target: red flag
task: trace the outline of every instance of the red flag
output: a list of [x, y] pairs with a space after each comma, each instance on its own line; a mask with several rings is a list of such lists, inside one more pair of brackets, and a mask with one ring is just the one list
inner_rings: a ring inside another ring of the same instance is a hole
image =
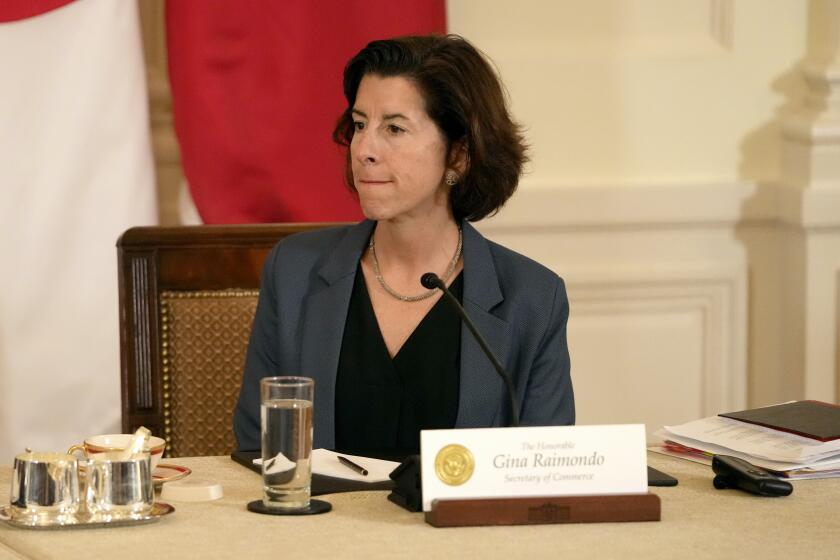
[[0, 23], [15, 21], [37, 16], [65, 5], [74, 0], [3, 0], [0, 3]]
[[319, 1], [219, 0], [197, 10], [192, 2], [167, 2], [167, 34], [175, 126], [181, 148], [183, 167], [197, 208], [205, 223], [233, 223], [291, 221], [351, 221], [361, 216], [357, 203], [344, 185], [342, 152], [331, 141], [331, 131], [344, 106], [341, 75], [346, 62], [371, 40], [403, 35], [445, 31], [445, 9], [443, 0], [325, 0]]

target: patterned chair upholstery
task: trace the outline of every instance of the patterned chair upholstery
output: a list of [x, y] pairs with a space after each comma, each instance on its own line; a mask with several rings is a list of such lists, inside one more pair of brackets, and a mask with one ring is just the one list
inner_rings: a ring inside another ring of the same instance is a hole
[[127, 230], [117, 242], [119, 271], [122, 411], [122, 430], [129, 433], [142, 424], [167, 441], [166, 457], [227, 455], [236, 447], [232, 427], [232, 416], [240, 386], [246, 350], [257, 300], [262, 264], [271, 248], [284, 236], [325, 226], [321, 223], [241, 226], [142, 227]]

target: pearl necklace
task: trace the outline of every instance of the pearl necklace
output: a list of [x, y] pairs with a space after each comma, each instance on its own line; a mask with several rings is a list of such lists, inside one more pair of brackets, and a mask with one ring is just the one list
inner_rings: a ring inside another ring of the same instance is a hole
[[[423, 300], [428, 298], [435, 294], [436, 289], [432, 289], [418, 295], [410, 296], [403, 295], [397, 292], [388, 285], [381, 274], [375, 248], [374, 236], [372, 233], [369, 244], [369, 249], [371, 253], [374, 274], [382, 288], [391, 296], [401, 301], [408, 302], [414, 302]], [[454, 255], [442, 279], [445, 285], [453, 273], [461, 256], [463, 239], [460, 227], [457, 247]]]

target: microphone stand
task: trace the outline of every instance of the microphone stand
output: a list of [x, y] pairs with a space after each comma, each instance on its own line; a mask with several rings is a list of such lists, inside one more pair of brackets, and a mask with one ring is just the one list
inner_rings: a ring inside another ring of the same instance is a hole
[[444, 297], [464, 322], [495, 369], [498, 374], [503, 380], [506, 386], [511, 412], [511, 419], [510, 426], [519, 427], [519, 409], [514, 386], [512, 380], [492, 351], [484, 338], [473, 323], [460, 303], [435, 273], [430, 272], [424, 274], [421, 278], [421, 284], [428, 289], [440, 289], [443, 293]]
[[[459, 301], [446, 287], [442, 280], [433, 272], [428, 272], [420, 278], [420, 283], [428, 290], [438, 289], [443, 292], [443, 296], [449, 304], [461, 318], [496, 371], [505, 383], [510, 404], [510, 426], [519, 427], [519, 402], [516, 396], [516, 389], [513, 385], [513, 381], [495, 355]], [[409, 511], [419, 511], [423, 509], [422, 490], [420, 480], [420, 455], [410, 455], [389, 476], [394, 482], [394, 490], [388, 495], [388, 499]]]
[[[436, 274], [432, 273], [425, 273], [421, 278], [421, 284], [428, 289], [440, 289], [443, 293], [446, 300], [458, 314], [471, 332], [481, 348], [505, 383], [511, 411], [511, 426], [519, 427], [519, 409], [515, 390], [512, 380], [491, 350], [485, 340], [458, 301]], [[422, 491], [420, 473], [420, 455], [410, 455], [389, 476], [394, 481], [395, 487], [387, 499], [408, 510], [416, 512], [422, 510]]]

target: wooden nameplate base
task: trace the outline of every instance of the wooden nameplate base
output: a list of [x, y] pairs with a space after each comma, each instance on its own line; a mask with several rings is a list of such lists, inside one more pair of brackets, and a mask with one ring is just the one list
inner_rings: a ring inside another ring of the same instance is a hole
[[650, 521], [661, 521], [661, 508], [659, 496], [654, 493], [611, 495], [508, 498], [434, 500], [431, 511], [425, 513], [425, 521], [435, 527], [576, 523]]

